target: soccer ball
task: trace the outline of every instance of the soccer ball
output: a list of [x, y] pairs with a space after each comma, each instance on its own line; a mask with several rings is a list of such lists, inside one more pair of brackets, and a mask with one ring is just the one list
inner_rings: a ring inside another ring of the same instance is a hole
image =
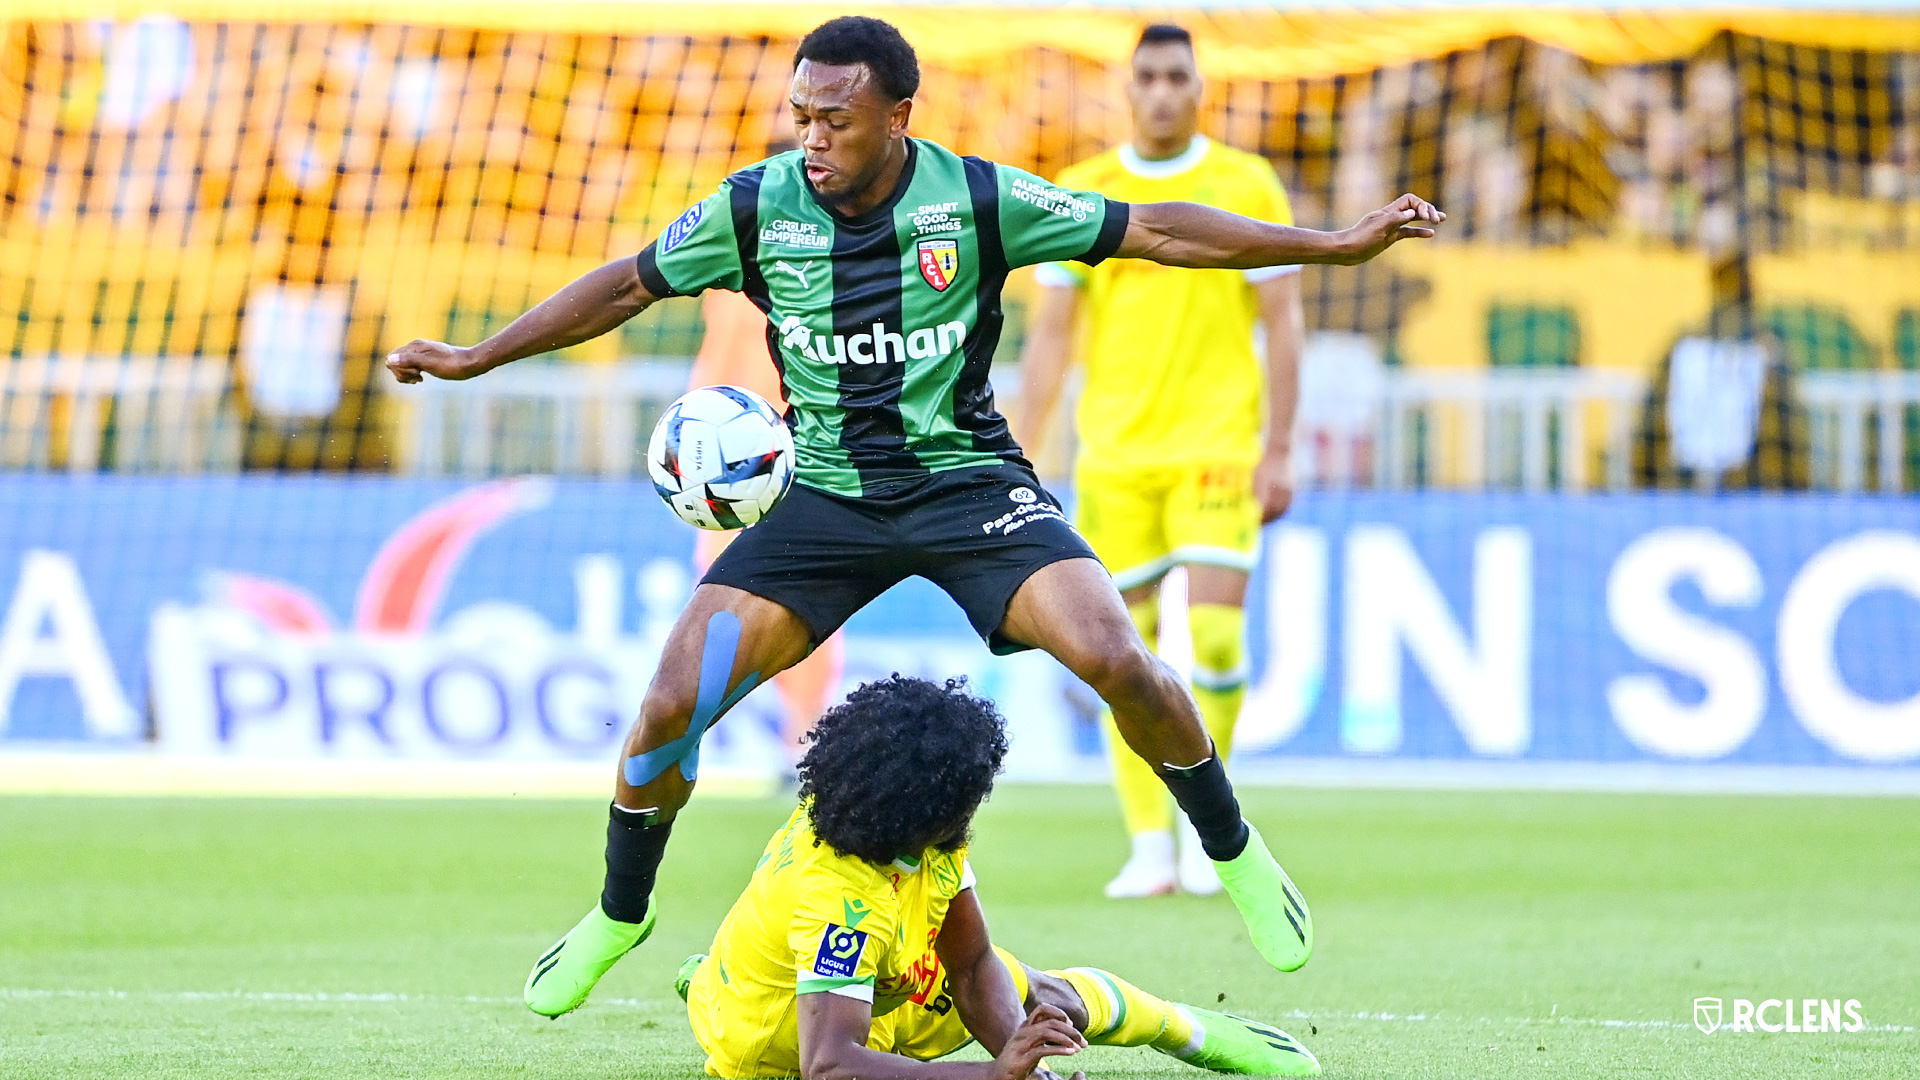
[[731, 530], [750, 526], [764, 518], [787, 493], [795, 473], [793, 440], [785, 423], [766, 400], [744, 388], [722, 384], [693, 390], [671, 403], [652, 433], [647, 455], [648, 470], [659, 494], [680, 519], [707, 530]]

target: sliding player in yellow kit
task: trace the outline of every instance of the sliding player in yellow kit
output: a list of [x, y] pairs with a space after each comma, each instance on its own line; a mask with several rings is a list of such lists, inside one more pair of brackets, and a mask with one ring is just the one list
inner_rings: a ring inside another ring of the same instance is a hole
[[[967, 855], [971, 819], [989, 793], [1008, 749], [1004, 721], [990, 702], [971, 696], [960, 682], [937, 683], [897, 676], [862, 686], [818, 721], [799, 767], [802, 803], [767, 845], [750, 882], [720, 927], [709, 954], [687, 958], [676, 982], [711, 1075], [726, 1078], [790, 1077], [823, 1080], [1049, 1080], [1045, 1059], [1071, 1055], [1086, 1045], [1143, 1046], [1218, 1073], [1303, 1077], [1321, 1071], [1313, 1055], [1286, 1033], [1254, 1021], [1162, 1000], [1097, 967], [1036, 971], [992, 944]], [[996, 1057], [990, 1062], [938, 1061], [975, 1040]]]
[[[1038, 268], [1041, 297], [1025, 351], [1018, 441], [1035, 448], [1068, 366], [1076, 314], [1084, 316], [1085, 383], [1078, 409], [1077, 526], [1111, 572], [1143, 637], [1151, 644], [1159, 634], [1159, 581], [1174, 565], [1187, 567], [1193, 694], [1220, 755], [1228, 754], [1246, 683], [1243, 600], [1262, 525], [1284, 514], [1291, 500], [1290, 449], [1302, 324], [1298, 265], [1251, 270], [1178, 269], [1142, 261], [1113, 261], [1093, 267], [1055, 262]], [[1137, 44], [1128, 91], [1133, 123], [1132, 141], [1063, 171], [1059, 183], [1130, 201], [1185, 200], [1280, 224], [1293, 224], [1286, 195], [1266, 160], [1210, 141], [1196, 131], [1201, 84], [1190, 35], [1178, 26], [1150, 26]], [[1204, 895], [1220, 891], [1219, 879], [1185, 819], [1177, 864], [1168, 796], [1146, 763], [1118, 748], [1110, 757], [1133, 852], [1106, 890], [1109, 897], [1142, 897], [1183, 889]], [[1266, 330], [1265, 378], [1252, 342], [1256, 323]]]

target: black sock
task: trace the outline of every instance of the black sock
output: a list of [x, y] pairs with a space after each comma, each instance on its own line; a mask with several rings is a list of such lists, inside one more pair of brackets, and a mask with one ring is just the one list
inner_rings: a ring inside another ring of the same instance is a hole
[[1215, 862], [1229, 861], [1242, 853], [1248, 841], [1249, 832], [1217, 751], [1203, 763], [1185, 768], [1162, 764], [1155, 768], [1197, 831], [1203, 850]]
[[671, 822], [652, 824], [658, 819], [654, 812], [634, 813], [610, 804], [605, 860], [606, 874], [600, 905], [603, 912], [614, 921], [637, 924], [644, 921], [655, 879], [672, 827]]

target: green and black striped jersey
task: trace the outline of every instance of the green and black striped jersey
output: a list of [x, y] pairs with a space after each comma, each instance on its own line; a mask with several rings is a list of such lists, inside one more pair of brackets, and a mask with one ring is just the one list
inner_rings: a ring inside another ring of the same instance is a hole
[[720, 288], [743, 292], [769, 317], [768, 347], [783, 380], [797, 452], [798, 481], [834, 494], [860, 496], [919, 475], [1005, 460], [1025, 462], [994, 402], [987, 374], [1002, 330], [1001, 291], [1010, 268], [1071, 259], [1094, 265], [1115, 253], [1127, 224], [1128, 206], [1096, 194], [1064, 190], [1028, 173], [910, 138], [908, 161], [895, 193], [886, 203], [854, 219], [841, 216], [818, 199], [805, 176], [802, 152], [783, 153], [736, 173], [675, 221], [637, 257], [639, 277], [650, 293], [662, 298]]

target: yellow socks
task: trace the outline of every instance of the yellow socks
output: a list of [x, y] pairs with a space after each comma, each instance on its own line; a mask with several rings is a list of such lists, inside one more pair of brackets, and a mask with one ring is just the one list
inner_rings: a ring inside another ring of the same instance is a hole
[[1082, 967], [1045, 973], [1064, 980], [1076, 990], [1086, 1008], [1089, 1019], [1085, 1034], [1090, 1044], [1115, 1046], [1148, 1046], [1164, 1052], [1173, 1053], [1187, 1047], [1194, 1035], [1192, 1017], [1174, 1005], [1145, 992], [1115, 975], [1100, 969]]
[[1128, 747], [1121, 738], [1110, 714], [1103, 714], [1111, 749], [1110, 754], [1114, 784], [1126, 829], [1131, 837], [1153, 832], [1168, 833], [1172, 827], [1172, 816], [1169, 796], [1164, 783], [1154, 772], [1151, 767]]
[[1244, 641], [1245, 614], [1240, 607], [1221, 604], [1195, 604], [1190, 606], [1188, 615], [1194, 662], [1191, 686], [1205, 724], [1223, 758], [1228, 753], [1244, 696], [1247, 678]]

